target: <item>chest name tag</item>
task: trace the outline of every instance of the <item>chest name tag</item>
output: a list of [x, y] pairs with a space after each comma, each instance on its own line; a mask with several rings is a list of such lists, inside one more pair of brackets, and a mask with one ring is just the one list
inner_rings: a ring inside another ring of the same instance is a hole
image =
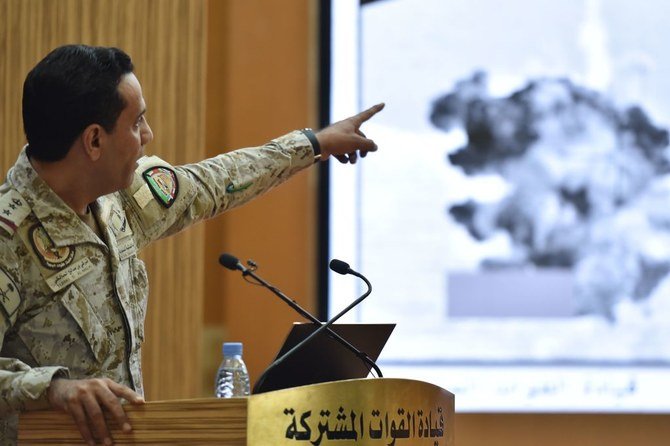
[[122, 239], [118, 240], [118, 245], [119, 259], [122, 261], [131, 257], [137, 252], [135, 244], [133, 237], [126, 236]]
[[89, 258], [83, 258], [64, 269], [52, 275], [45, 280], [53, 292], [57, 292], [85, 275], [94, 269], [94, 265]]

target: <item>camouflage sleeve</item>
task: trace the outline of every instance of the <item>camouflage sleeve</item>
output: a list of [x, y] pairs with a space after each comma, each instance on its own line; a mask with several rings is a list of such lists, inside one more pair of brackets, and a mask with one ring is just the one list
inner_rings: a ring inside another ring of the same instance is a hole
[[47, 390], [54, 376], [61, 377], [68, 377], [67, 368], [54, 366], [31, 368], [19, 360], [10, 358], [0, 358], [0, 393], [2, 397], [0, 403], [0, 415], [5, 415], [16, 411], [45, 409], [50, 407], [47, 395]]
[[[7, 357], [0, 357], [0, 415], [5, 415], [14, 411], [48, 408], [47, 390], [54, 375], [67, 376], [68, 372], [66, 368], [56, 366], [32, 368], [18, 359]], [[0, 238], [0, 314], [0, 342], [4, 345], [4, 336], [16, 320], [24, 299], [21, 292], [21, 287], [16, 274], [18, 262], [6, 240]], [[3, 350], [5, 356], [10, 353]]]
[[176, 233], [193, 223], [216, 215], [221, 212], [242, 204], [280, 184], [297, 172], [314, 163], [314, 153], [308, 138], [301, 131], [294, 131], [260, 147], [235, 150], [197, 163], [174, 167], [155, 157], [143, 159], [137, 169], [135, 179], [131, 187], [123, 192], [125, 207], [133, 225], [141, 230], [134, 232], [138, 249], [154, 240]]

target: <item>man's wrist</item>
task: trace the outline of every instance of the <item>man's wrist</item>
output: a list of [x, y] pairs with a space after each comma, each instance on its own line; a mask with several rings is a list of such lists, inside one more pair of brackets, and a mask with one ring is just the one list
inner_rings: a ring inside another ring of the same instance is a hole
[[310, 142], [312, 146], [315, 160], [316, 161], [320, 160], [322, 156], [321, 146], [319, 141], [314, 131], [310, 128], [305, 128], [300, 131], [307, 137]]
[[56, 385], [55, 384], [59, 381], [69, 379], [69, 369], [61, 367], [56, 369], [51, 375], [51, 379], [46, 385], [43, 395], [41, 399], [49, 406], [53, 408], [54, 407], [55, 400], [53, 399], [55, 395], [54, 393]]
[[52, 375], [51, 380], [49, 384], [49, 388], [55, 381], [59, 380], [64, 379], [69, 379], [69, 370], [66, 368], [60, 368]]

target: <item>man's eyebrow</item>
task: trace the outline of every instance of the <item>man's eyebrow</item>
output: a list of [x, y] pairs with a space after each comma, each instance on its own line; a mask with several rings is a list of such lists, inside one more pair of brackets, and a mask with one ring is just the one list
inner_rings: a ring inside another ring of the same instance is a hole
[[143, 108], [141, 112], [138, 114], [136, 118], [138, 119], [144, 115], [147, 111], [146, 107], [144, 108]]

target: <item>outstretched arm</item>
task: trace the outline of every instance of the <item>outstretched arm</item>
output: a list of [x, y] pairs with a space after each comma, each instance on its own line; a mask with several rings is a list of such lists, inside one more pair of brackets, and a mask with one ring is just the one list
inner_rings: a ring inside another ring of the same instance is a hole
[[[322, 162], [332, 156], [344, 163], [352, 163], [369, 152], [377, 150], [377, 145], [360, 130], [360, 126], [384, 108], [384, 104], [378, 104], [362, 112], [331, 125], [317, 132], [295, 131], [277, 138], [259, 147], [240, 149], [192, 164], [174, 167], [156, 157], [142, 158], [132, 186], [125, 190], [125, 210], [130, 219], [137, 248], [141, 249], [153, 240], [173, 234], [198, 221], [215, 216], [221, 212], [243, 204], [280, 184], [298, 172], [314, 164], [318, 152]], [[171, 193], [169, 197], [159, 190], [157, 185], [147, 180], [146, 172], [156, 170], [171, 187], [166, 188]]]

